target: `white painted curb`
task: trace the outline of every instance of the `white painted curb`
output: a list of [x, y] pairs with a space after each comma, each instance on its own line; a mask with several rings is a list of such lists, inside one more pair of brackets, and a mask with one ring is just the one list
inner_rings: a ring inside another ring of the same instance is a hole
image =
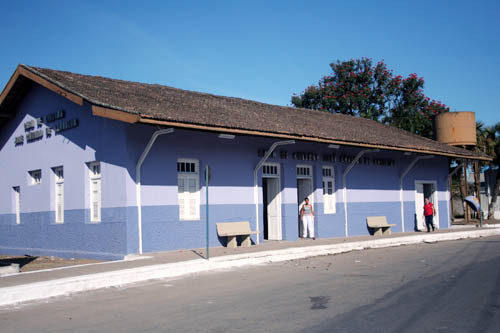
[[258, 252], [216, 257], [207, 262], [205, 259], [199, 259], [175, 263], [145, 266], [136, 268], [51, 280], [9, 287], [0, 288], [0, 306], [10, 305], [92, 290], [110, 287], [115, 287], [150, 280], [179, 277], [185, 275], [210, 271], [225, 270], [238, 267], [263, 264], [324, 255], [338, 254], [358, 250], [416, 244], [424, 242], [429, 243], [500, 235], [500, 228], [496, 227], [470, 231], [428, 234], [371, 240], [336, 244], [289, 248], [280, 250]]

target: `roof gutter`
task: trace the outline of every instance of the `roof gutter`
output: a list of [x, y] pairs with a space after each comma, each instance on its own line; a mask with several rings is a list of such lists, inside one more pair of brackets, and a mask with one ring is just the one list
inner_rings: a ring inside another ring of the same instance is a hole
[[404, 200], [403, 183], [403, 179], [406, 175], [413, 167], [420, 160], [433, 158], [435, 156], [417, 156], [406, 168], [401, 174], [399, 178], [400, 191], [400, 195], [401, 217], [401, 222], [402, 232], [405, 232], [405, 228], [404, 221], [405, 223], [404, 214]]
[[39, 84], [80, 105], [85, 101], [92, 105], [94, 115], [130, 123], [139, 123], [150, 124], [210, 131], [223, 131], [229, 133], [242, 134], [269, 137], [335, 144], [348, 146], [379, 149], [427, 154], [472, 160], [492, 161], [493, 159], [488, 156], [473, 156], [421, 149], [389, 146], [365, 143], [360, 143], [337, 140], [317, 138], [300, 135], [285, 134], [252, 130], [238, 129], [178, 122], [153, 119], [139, 113], [141, 112], [126, 110], [116, 106], [110, 105], [94, 100], [71, 89], [66, 87], [57, 81], [43, 74], [28, 65], [19, 65], [6, 86], [0, 95], [0, 104], [1, 104], [20, 75], [24, 76]]
[[366, 153], [373, 153], [381, 151], [378, 149], [364, 149], [366, 150], [361, 150], [356, 156], [353, 161], [349, 164], [342, 174], [343, 188], [344, 213], [345, 217], [345, 236], [347, 239], [348, 235], [348, 224], [347, 203], [347, 196], [346, 179], [347, 175], [350, 171], [357, 163], [362, 156]]
[[152, 135], [145, 149], [141, 155], [136, 165], [136, 196], [138, 212], [138, 240], [139, 254], [143, 254], [142, 229], [142, 212], [141, 189], [141, 167], [144, 161], [157, 138], [159, 136], [164, 134], [168, 134], [174, 132], [174, 128], [164, 129], [155, 131]]
[[217, 126], [212, 126], [172, 121], [158, 120], [147, 118], [141, 116], [138, 120], [139, 123], [169, 126], [180, 128], [199, 130], [230, 133], [235, 134], [259, 136], [286, 139], [298, 140], [310, 142], [315, 142], [329, 144], [336, 144], [346, 146], [379, 149], [404, 152], [409, 152], [441, 156], [463, 159], [475, 160], [492, 161], [492, 158], [488, 156], [475, 156], [449, 153], [422, 149], [399, 147], [390, 146], [375, 144], [353, 142], [329, 139], [318, 138], [300, 135], [286, 134], [243, 129], [230, 128]]
[[266, 161], [275, 149], [276, 147], [284, 145], [295, 144], [295, 140], [289, 140], [285, 141], [278, 141], [273, 143], [264, 156], [258, 163], [254, 170], [254, 200], [256, 215], [256, 230], [257, 234], [256, 243], [258, 245], [260, 241], [259, 223], [258, 194], [258, 171]]

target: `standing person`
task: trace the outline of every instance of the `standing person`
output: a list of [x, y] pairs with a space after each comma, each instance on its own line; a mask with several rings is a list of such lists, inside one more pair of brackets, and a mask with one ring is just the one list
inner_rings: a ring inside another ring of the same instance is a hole
[[303, 200], [306, 202], [302, 205], [302, 207], [300, 211], [300, 215], [302, 223], [302, 227], [303, 233], [302, 238], [306, 238], [309, 232], [309, 238], [315, 239], [314, 234], [314, 213], [312, 205], [309, 204], [309, 200], [307, 197]]
[[435, 210], [433, 205], [430, 201], [429, 198], [425, 198], [424, 212], [424, 216], [427, 230], [427, 232], [430, 232], [432, 226], [432, 231], [436, 231], [433, 223], [433, 216], [435, 216]]

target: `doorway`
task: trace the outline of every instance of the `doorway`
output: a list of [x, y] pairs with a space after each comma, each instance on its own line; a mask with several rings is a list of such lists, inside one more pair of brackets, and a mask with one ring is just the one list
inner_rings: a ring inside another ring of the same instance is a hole
[[425, 221], [423, 215], [423, 209], [425, 202], [425, 198], [429, 198], [430, 202], [433, 204], [436, 214], [433, 220], [434, 227], [437, 229], [439, 228], [439, 212], [438, 208], [437, 187], [437, 181], [415, 181], [415, 199], [416, 217], [415, 221], [416, 225], [416, 230], [421, 231], [426, 231]]
[[281, 202], [281, 196], [279, 172], [279, 164], [265, 164], [263, 167], [262, 181], [264, 226], [264, 240], [282, 240]]
[[312, 166], [297, 166], [297, 199], [298, 205], [297, 209], [298, 213], [298, 236], [301, 237], [302, 233], [302, 225], [300, 217], [300, 210], [305, 201], [305, 198], [308, 198], [310, 205], [314, 206], [313, 186], [312, 171]]

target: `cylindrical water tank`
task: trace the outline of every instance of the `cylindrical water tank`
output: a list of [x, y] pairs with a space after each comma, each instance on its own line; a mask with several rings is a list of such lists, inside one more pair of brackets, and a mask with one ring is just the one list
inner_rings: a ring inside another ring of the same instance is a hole
[[451, 145], [457, 145], [461, 146], [476, 145], [477, 141], [476, 136], [475, 112], [464, 111], [462, 112], [445, 112], [440, 114], [435, 117], [435, 126], [436, 140]]

